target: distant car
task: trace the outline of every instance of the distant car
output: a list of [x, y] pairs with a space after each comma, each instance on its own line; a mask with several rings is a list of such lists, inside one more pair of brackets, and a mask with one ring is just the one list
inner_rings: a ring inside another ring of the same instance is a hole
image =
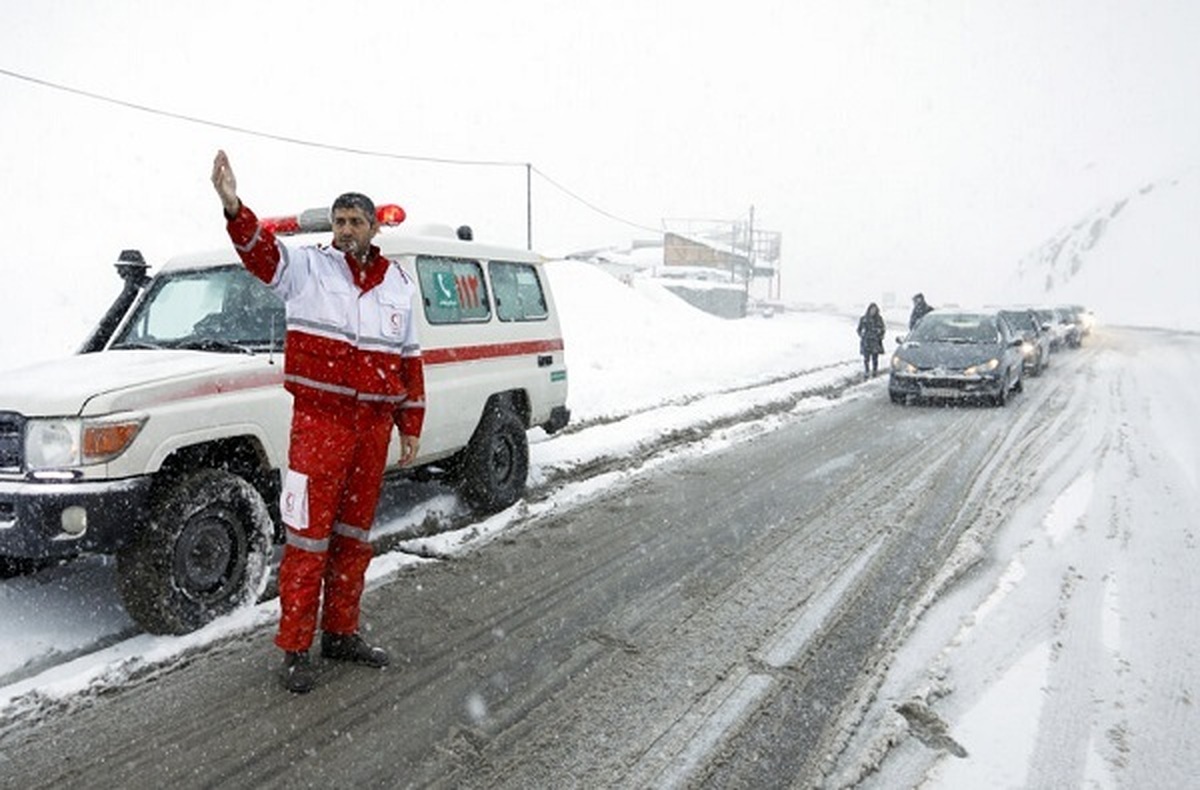
[[1094, 324], [1094, 317], [1091, 312], [1081, 305], [1073, 304], [1069, 305], [1062, 305], [1058, 309], [1076, 328], [1077, 345], [1081, 344], [1083, 338], [1090, 334]]
[[1078, 333], [1075, 327], [1061, 310], [1051, 307], [1038, 307], [1035, 311], [1044, 331], [1048, 332], [1050, 337], [1050, 344], [1053, 351], [1057, 351], [1064, 346], [1078, 346]]
[[1076, 309], [1081, 320], [1084, 336], [1090, 335], [1095, 327], [1095, 315], [1091, 310], [1081, 305], [1072, 306]]
[[1006, 320], [1012, 329], [1023, 337], [1022, 351], [1024, 356], [1024, 369], [1032, 376], [1038, 376], [1050, 363], [1051, 350], [1050, 333], [1044, 329], [1035, 311], [1027, 308], [999, 310], [1000, 316]]
[[909, 398], [930, 399], [977, 399], [1004, 406], [1010, 393], [1023, 390], [1024, 355], [1021, 349], [1023, 339], [996, 310], [973, 311], [953, 310], [935, 310], [925, 316], [903, 340], [892, 357], [889, 381], [889, 396], [894, 403], [905, 403]]
[[1078, 348], [1082, 345], [1083, 330], [1081, 321], [1076, 320], [1075, 313], [1070, 307], [1062, 306], [1056, 306], [1054, 309], [1063, 332], [1064, 341], [1069, 348]]

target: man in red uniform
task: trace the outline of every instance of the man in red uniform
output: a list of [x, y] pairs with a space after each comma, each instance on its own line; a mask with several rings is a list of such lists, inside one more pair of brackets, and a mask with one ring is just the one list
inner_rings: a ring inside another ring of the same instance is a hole
[[304, 694], [315, 684], [315, 671], [308, 655], [320, 617], [322, 657], [382, 668], [389, 661], [386, 650], [368, 644], [359, 633], [359, 603], [372, 550], [369, 538], [394, 423], [401, 433], [401, 465], [416, 457], [424, 414], [424, 370], [412, 317], [416, 286], [400, 267], [387, 260], [371, 242], [379, 228], [374, 204], [366, 196], [351, 192], [336, 198], [331, 211], [333, 244], [284, 247], [238, 198], [236, 180], [225, 152], [216, 153], [211, 179], [223, 205], [230, 237], [246, 268], [281, 296], [287, 307], [285, 387], [294, 396], [288, 464], [280, 503], [287, 539], [279, 572], [281, 617], [275, 643], [285, 651], [282, 679], [287, 690]]

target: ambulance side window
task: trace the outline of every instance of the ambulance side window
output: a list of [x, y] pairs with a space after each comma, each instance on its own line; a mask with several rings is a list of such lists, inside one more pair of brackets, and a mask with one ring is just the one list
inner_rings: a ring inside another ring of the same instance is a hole
[[416, 269], [426, 317], [430, 324], [476, 323], [488, 321], [491, 314], [487, 291], [487, 286], [480, 263], [476, 260], [429, 256], [417, 256]]
[[536, 268], [532, 265], [500, 261], [490, 261], [489, 267], [496, 303], [497, 315], [501, 321], [522, 321], [543, 320], [549, 316], [545, 297]]

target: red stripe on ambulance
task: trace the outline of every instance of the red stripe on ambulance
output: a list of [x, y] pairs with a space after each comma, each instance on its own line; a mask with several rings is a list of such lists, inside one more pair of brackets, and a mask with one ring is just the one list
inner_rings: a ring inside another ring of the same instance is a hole
[[561, 337], [547, 340], [527, 341], [518, 341], [494, 344], [439, 348], [422, 350], [423, 361], [427, 365], [449, 364], [459, 362], [529, 355], [562, 350], [565, 346]]

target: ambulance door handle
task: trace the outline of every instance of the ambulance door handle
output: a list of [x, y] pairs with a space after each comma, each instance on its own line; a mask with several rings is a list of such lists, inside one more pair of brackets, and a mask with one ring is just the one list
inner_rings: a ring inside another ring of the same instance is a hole
[[551, 366], [553, 363], [553, 355], [539, 355], [537, 361], [538, 368]]

